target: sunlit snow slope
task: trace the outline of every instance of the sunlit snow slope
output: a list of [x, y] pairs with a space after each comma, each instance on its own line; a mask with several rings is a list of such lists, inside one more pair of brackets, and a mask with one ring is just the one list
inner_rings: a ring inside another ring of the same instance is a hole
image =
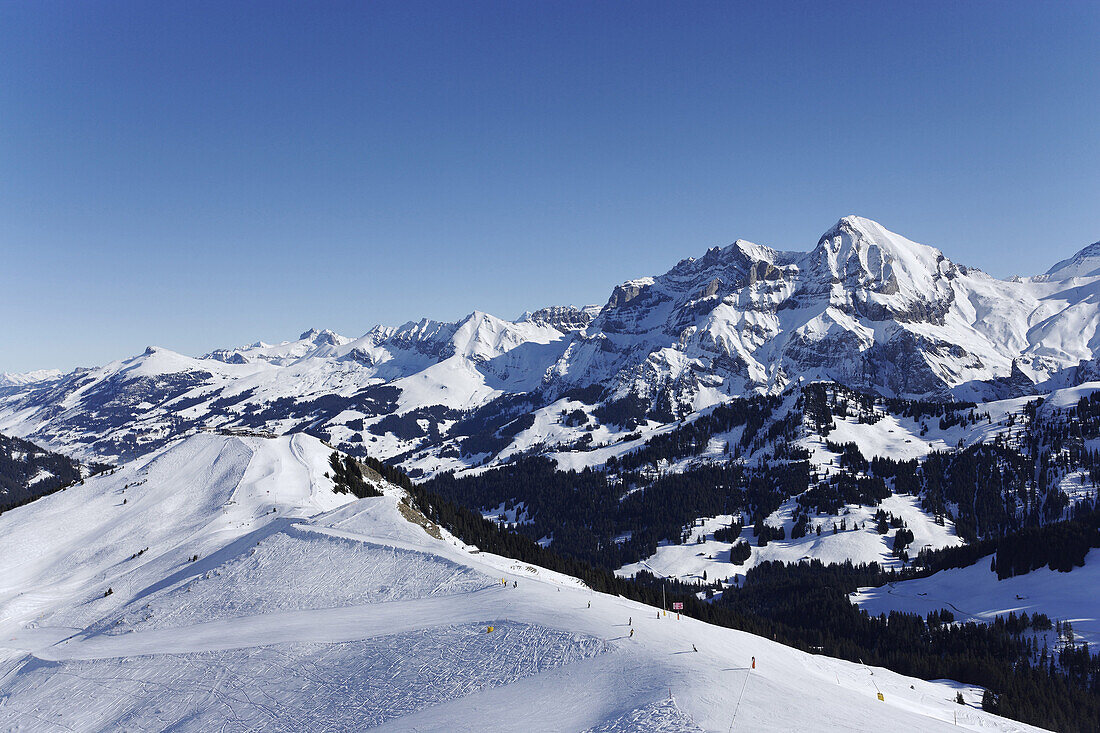
[[[658, 614], [655, 608], [589, 591], [574, 579], [467, 548], [408, 509], [396, 488], [383, 484], [384, 496], [348, 502], [324, 476], [330, 449], [309, 436], [260, 439], [203, 434], [173, 444], [141, 461], [0, 516], [0, 730], [37, 731], [133, 730], [336, 730], [451, 731], [474, 730], [573, 731], [949, 730], [962, 728], [1011, 731], [1031, 729], [975, 709], [981, 692], [948, 683], [926, 682], [794, 650], [752, 635]], [[962, 708], [953, 701], [958, 688], [970, 704]]]
[[[1095, 590], [1100, 587], [1100, 550], [1091, 550], [1086, 556], [1085, 565], [1067, 574], [1044, 567], [1025, 574], [998, 580], [987, 558], [968, 567], [941, 571], [928, 577], [860, 590], [852, 600], [874, 615], [898, 610], [926, 615], [932, 611], [947, 608], [960, 620], [991, 622], [997, 615], [1046, 613], [1052, 620], [1070, 621], [1077, 642], [1100, 643], [1100, 601]], [[1057, 644], [1056, 634], [1048, 633], [1045, 640], [1053, 647]]]

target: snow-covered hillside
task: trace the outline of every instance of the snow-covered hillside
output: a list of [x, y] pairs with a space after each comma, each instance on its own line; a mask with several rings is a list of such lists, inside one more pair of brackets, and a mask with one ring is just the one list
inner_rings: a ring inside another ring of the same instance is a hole
[[819, 534], [815, 530], [802, 538], [792, 539], [794, 501], [789, 501], [766, 519], [768, 526], [783, 527], [786, 538], [769, 542], [760, 548], [751, 527], [743, 527], [738, 539], [750, 545], [750, 556], [741, 563], [731, 562], [730, 554], [733, 542], [716, 540], [713, 533], [738, 518], [728, 515], [705, 519], [692, 529], [686, 541], [680, 544], [662, 543], [653, 555], [644, 560], [623, 566], [616, 572], [624, 578], [645, 570], [657, 575], [694, 583], [705, 580], [736, 579], [740, 581], [751, 568], [763, 562], [774, 561], [793, 563], [813, 559], [826, 563], [877, 563], [887, 569], [905, 567], [893, 552], [893, 540], [898, 530], [892, 529], [884, 534], [877, 533], [874, 513], [880, 509], [902, 519], [915, 536], [912, 545], [918, 549], [938, 549], [962, 544], [949, 522], [941, 526], [920, 508], [914, 497], [894, 495], [884, 500], [875, 508], [857, 505], [846, 506], [841, 514], [816, 516], [812, 522], [823, 529]]
[[333, 483], [324, 477], [329, 452], [317, 439], [299, 435], [270, 440], [200, 434], [142, 460], [0, 515], [0, 563], [0, 618], [3, 624], [47, 623], [60, 612], [68, 625], [87, 625], [174, 572], [193, 568], [187, 560], [196, 554], [204, 558], [243, 535], [269, 532], [282, 523], [342, 505], [348, 499], [333, 492]]
[[[1085, 565], [1067, 574], [1043, 567], [1025, 574], [999, 580], [986, 561], [964, 568], [941, 571], [929, 577], [863, 589], [851, 599], [872, 614], [888, 613], [893, 610], [912, 612], [924, 615], [943, 608], [950, 610], [959, 621], [991, 622], [998, 615], [1043, 613], [1053, 620], [1070, 622], [1077, 642], [1087, 642], [1094, 647], [1100, 640], [1100, 551], [1093, 550], [1086, 555]], [[1052, 650], [1056, 647], [1056, 640], [1052, 631], [1046, 640]]]
[[[880, 533], [874, 517], [880, 511], [897, 518], [913, 536], [907, 547], [910, 560], [922, 550], [932, 550], [964, 544], [952, 519], [959, 511], [937, 515], [929, 511], [921, 496], [895, 492], [867, 503], [846, 502], [832, 511], [811, 511], [806, 536], [795, 537], [794, 527], [812, 483], [804, 493], [796, 493], [763, 518], [768, 526], [782, 529], [785, 536], [760, 547], [752, 526], [743, 526], [738, 538], [749, 546], [751, 554], [740, 563], [731, 562], [730, 551], [736, 539], [716, 540], [714, 533], [734, 522], [752, 524], [748, 514], [698, 517], [679, 543], [675, 537], [666, 537], [653, 554], [616, 570], [625, 577], [643, 570], [686, 581], [714, 580], [740, 578], [760, 562], [777, 561], [792, 563], [813, 559], [827, 563], [877, 563], [888, 570], [906, 567], [893, 548], [900, 527], [892, 526]], [[961, 410], [975, 417], [946, 425], [931, 417], [893, 414], [878, 406], [863, 408], [849, 404], [848, 411], [831, 413], [829, 432], [825, 435], [808, 424], [794, 444], [805, 450], [817, 478], [865, 477], [869, 471], [845, 465], [837, 446], [849, 445], [867, 462], [880, 459], [912, 462], [914, 474], [919, 462], [933, 454], [946, 455], [978, 446], [1011, 445], [1026, 453], [1021, 445], [1028, 442], [1024, 415], [1035, 396], [992, 401]], [[1100, 442], [1082, 435], [1083, 428], [1075, 409], [1079, 401], [1100, 392], [1100, 383], [1089, 382], [1044, 394], [1032, 427], [1041, 427], [1044, 420], [1064, 432], [1069, 425], [1081, 448], [1095, 451]], [[1069, 465], [1047, 469], [1050, 491], [1064, 495], [1065, 510], [1045, 520], [1068, 519], [1078, 501], [1096, 501], [1098, 490], [1087, 469]], [[683, 471], [708, 461], [721, 461], [729, 456], [706, 451], [663, 467], [668, 471]], [[1021, 508], [1006, 499], [1006, 510], [1023, 516]], [[1071, 592], [1081, 586], [1058, 580]], [[854, 393], [839, 388], [827, 387], [849, 397]], [[1062, 450], [1053, 451], [1063, 463], [1068, 463]], [[741, 463], [753, 463], [752, 455]], [[1042, 488], [1033, 482], [1033, 490]]]
[[[861, 730], [1030, 730], [976, 709], [981, 692], [945, 682], [927, 682], [789, 649], [766, 639], [660, 613], [641, 604], [592, 592], [572, 578], [467, 548], [403, 504], [400, 489], [380, 483], [384, 496], [352, 501], [325, 476], [330, 448], [305, 435], [272, 439], [200, 434], [164, 447], [139, 461], [0, 516], [0, 730], [293, 730], [310, 729], [598, 731]], [[955, 704], [955, 691], [961, 690], [969, 705]]]

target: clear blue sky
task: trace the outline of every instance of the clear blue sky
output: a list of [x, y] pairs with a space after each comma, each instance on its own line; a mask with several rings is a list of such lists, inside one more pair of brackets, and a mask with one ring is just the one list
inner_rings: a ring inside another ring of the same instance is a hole
[[622, 279], [663, 272], [678, 260], [741, 237], [780, 248], [806, 250], [841, 216], [856, 212], [998, 276], [1038, 273], [1100, 236], [1100, 8], [1096, 2], [649, 3], [645, 2], [71, 2], [0, 0], [0, 371], [99, 364], [156, 344], [191, 354], [252, 341], [289, 339], [312, 325], [358, 336], [376, 322], [396, 324], [423, 316], [452, 321], [477, 308], [508, 318], [547, 304], [601, 302]]

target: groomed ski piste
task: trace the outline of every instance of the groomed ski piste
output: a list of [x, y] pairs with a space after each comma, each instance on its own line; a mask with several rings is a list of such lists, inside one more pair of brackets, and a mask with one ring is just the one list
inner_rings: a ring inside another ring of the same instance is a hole
[[[385, 496], [358, 500], [337, 493], [327, 476], [329, 447], [302, 434], [271, 439], [201, 434], [176, 442], [142, 460], [0, 515], [0, 731], [212, 730], [561, 731], [979, 730], [1022, 731], [1035, 729], [979, 710], [981, 690], [948, 681], [928, 682], [788, 648], [771, 640], [707, 624], [588, 589], [575, 579], [468, 547], [406, 506], [400, 489], [378, 482]], [[960, 690], [968, 704], [954, 702]]]

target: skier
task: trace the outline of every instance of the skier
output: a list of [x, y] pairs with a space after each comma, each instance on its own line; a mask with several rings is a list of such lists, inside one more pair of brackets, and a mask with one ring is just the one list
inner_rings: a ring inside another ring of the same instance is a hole
[[693, 652], [698, 652], [698, 650], [694, 644], [692, 645], [693, 649]]
[[513, 586], [514, 588], [518, 588], [518, 581], [514, 581]]
[[630, 630], [629, 637], [632, 638], [634, 634], [634, 630], [631, 628]]
[[755, 669], [756, 664], [755, 663], [755, 656], [752, 656], [751, 661], [751, 669]]
[[588, 604], [587, 606], [590, 610], [591, 606], [591, 601], [588, 601]]
[[628, 626], [632, 626], [632, 617], [628, 617]]

